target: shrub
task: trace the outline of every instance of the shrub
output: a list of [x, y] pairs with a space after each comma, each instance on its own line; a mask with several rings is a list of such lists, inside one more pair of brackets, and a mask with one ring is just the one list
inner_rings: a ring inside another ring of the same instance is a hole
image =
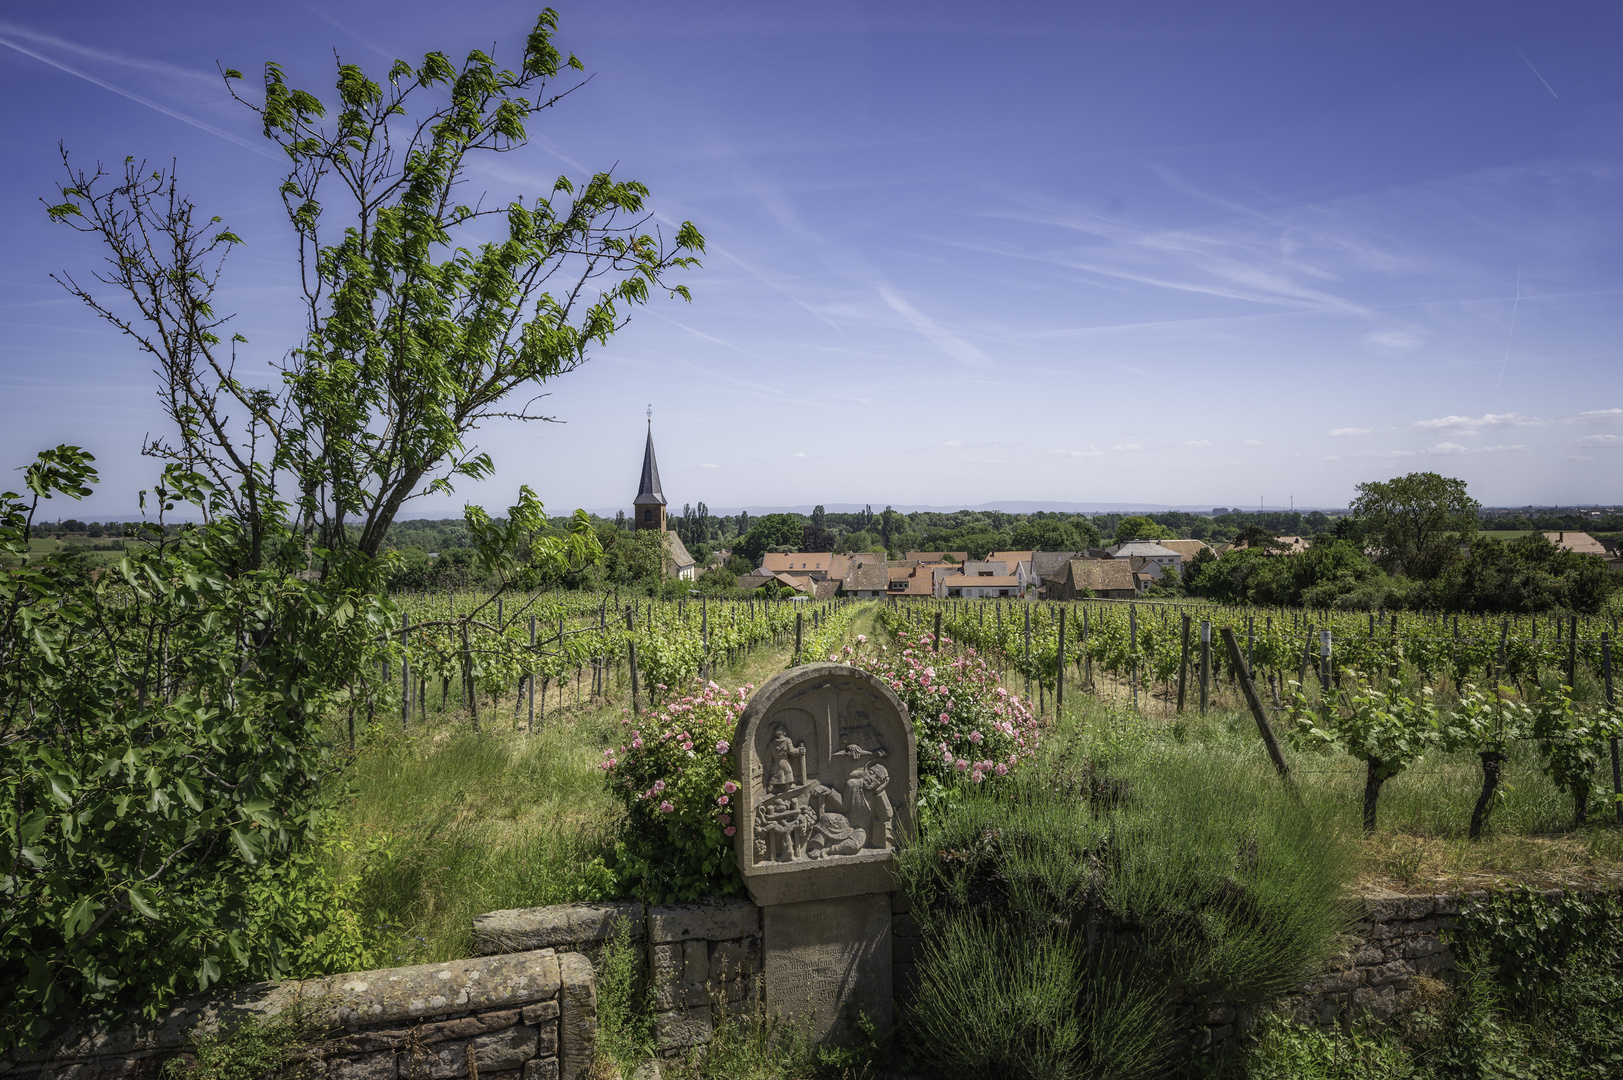
[[1349, 876], [1350, 850], [1341, 834], [1322, 828], [1290, 798], [1260, 757], [1213, 762], [1207, 748], [1142, 747], [1129, 759], [1090, 756], [1081, 770], [1068, 756], [1050, 755], [1001, 784], [964, 788], [921, 841], [900, 853], [898, 875], [926, 937], [918, 994], [908, 1018], [919, 1031], [918, 1052], [926, 1063], [952, 1076], [1132, 1076], [1156, 1074], [1174, 1043], [1172, 1020], [1160, 1007], [1169, 986], [1237, 1004], [1265, 1001], [1291, 989], [1330, 954], [1350, 915], [1338, 897]]
[[898, 631], [894, 635], [900, 649], [855, 656], [852, 662], [886, 681], [906, 705], [913, 722], [917, 744], [921, 801], [930, 801], [931, 790], [959, 778], [978, 784], [1007, 776], [1014, 767], [1037, 751], [1038, 743], [1037, 719], [1024, 700], [1001, 687], [998, 673], [970, 648], [965, 656], [954, 658], [924, 651], [932, 636]]
[[622, 718], [624, 744], [606, 751], [601, 767], [606, 773], [609, 790], [624, 808], [615, 848], [621, 883], [648, 903], [737, 895], [743, 887], [733, 845], [734, 760], [730, 744], [750, 686], [729, 694], [712, 681], [703, 688], [644, 716]]

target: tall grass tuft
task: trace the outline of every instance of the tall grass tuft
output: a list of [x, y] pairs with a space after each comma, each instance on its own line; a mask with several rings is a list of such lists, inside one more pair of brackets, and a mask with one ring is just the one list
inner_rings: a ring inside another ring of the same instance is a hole
[[917, 994], [907, 1014], [921, 1062], [948, 1075], [1047, 1079], [1152, 1076], [1167, 1066], [1176, 1039], [1168, 998], [1187, 992], [1241, 1004], [1269, 1000], [1294, 987], [1331, 954], [1352, 913], [1340, 897], [1354, 870], [1355, 837], [1322, 808], [1291, 796], [1259, 752], [1207, 742], [1137, 741], [1131, 748], [1082, 732], [1065, 753], [1050, 755], [1013, 782], [994, 789], [964, 788], [899, 860], [898, 875], [926, 935]]

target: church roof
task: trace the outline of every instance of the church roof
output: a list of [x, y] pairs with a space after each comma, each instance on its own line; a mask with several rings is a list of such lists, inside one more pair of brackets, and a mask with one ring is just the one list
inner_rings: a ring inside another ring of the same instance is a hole
[[638, 493], [634, 501], [634, 505], [666, 505], [666, 499], [662, 492], [650, 425], [648, 433]]

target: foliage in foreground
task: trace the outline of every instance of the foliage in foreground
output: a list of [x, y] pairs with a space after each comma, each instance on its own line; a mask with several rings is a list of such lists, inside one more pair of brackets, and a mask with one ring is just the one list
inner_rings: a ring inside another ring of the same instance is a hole
[[608, 788], [623, 808], [615, 857], [622, 887], [651, 904], [739, 894], [743, 887], [733, 841], [735, 831], [733, 797], [737, 792], [732, 740], [750, 686], [729, 694], [712, 681], [699, 690], [644, 716], [622, 718], [621, 745], [603, 751]]
[[[1151, 1076], [1168, 1065], [1176, 1034], [1158, 1004], [1167, 986], [1239, 1004], [1265, 1001], [1291, 988], [1327, 956], [1349, 915], [1339, 898], [1351, 869], [1347, 840], [1304, 814], [1260, 763], [1237, 759], [1215, 769], [1208, 755], [1139, 746], [1126, 755], [1101, 746], [1052, 756], [998, 789], [966, 789], [901, 857], [899, 874], [927, 937], [918, 998], [906, 1017], [920, 1061], [951, 1076], [994, 1075], [1022, 1077]], [[969, 1045], [960, 1033], [979, 1014], [1004, 1018]]]
[[[159, 530], [96, 582], [63, 573], [53, 558], [0, 579], [0, 820], [5, 839], [0, 908], [0, 1046], [37, 1039], [49, 1016], [76, 1005], [137, 1004], [151, 1016], [175, 995], [227, 981], [277, 977], [290, 969], [289, 948], [330, 913], [302, 887], [315, 851], [321, 780], [331, 765], [320, 727], [389, 620], [361, 565], [336, 568], [319, 582], [302, 581], [280, 566], [241, 570], [242, 534], [199, 477], [171, 467], [157, 495], [167, 510], [182, 498], [203, 508], [212, 521], [169, 534]], [[88, 456], [65, 446], [43, 456], [27, 475], [36, 499], [56, 492], [80, 497], [94, 478]], [[0, 543], [14, 550], [25, 544], [34, 506], [9, 493], [0, 497]], [[299, 551], [294, 536], [271, 534], [285, 555]]]

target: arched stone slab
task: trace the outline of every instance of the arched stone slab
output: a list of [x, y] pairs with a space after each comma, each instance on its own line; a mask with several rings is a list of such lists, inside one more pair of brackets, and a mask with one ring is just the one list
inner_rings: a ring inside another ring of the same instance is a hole
[[917, 769], [915, 740], [907, 709], [889, 686], [873, 674], [848, 665], [824, 663], [795, 667], [774, 677], [754, 695], [739, 722], [734, 743], [738, 774], [736, 853], [748, 891], [760, 906], [887, 892], [894, 888], [891, 870], [895, 853], [916, 830]]

